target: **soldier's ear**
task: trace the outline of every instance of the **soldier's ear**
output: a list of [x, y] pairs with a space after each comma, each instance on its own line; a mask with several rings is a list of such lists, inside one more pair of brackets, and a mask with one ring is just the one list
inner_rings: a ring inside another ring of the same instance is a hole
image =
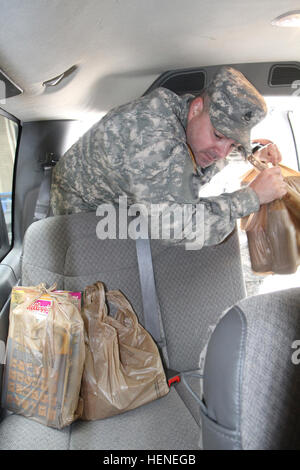
[[201, 96], [196, 98], [190, 103], [190, 105], [188, 115], [188, 122], [194, 117], [201, 114], [204, 108], [204, 100]]

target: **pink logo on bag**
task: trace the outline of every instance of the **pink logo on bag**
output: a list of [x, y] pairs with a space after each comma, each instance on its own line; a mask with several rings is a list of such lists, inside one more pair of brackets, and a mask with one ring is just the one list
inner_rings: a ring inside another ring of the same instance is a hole
[[28, 307], [28, 310], [41, 312], [42, 313], [46, 315], [50, 314], [49, 313], [49, 307], [51, 307], [52, 303], [52, 301], [50, 300], [45, 300], [37, 299], [33, 304]]
[[[49, 298], [49, 300], [47, 299], [38, 299], [32, 304], [28, 307], [28, 310], [33, 311], [35, 311], [43, 314], [44, 315], [48, 315], [52, 306], [53, 301]], [[73, 292], [67, 291], [72, 297], [76, 298], [79, 310], [81, 309], [81, 292]], [[66, 291], [54, 291], [54, 293], [61, 293], [66, 292]]]

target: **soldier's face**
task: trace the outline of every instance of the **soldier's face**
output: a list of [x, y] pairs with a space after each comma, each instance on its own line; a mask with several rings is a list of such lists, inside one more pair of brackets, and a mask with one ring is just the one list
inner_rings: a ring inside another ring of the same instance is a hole
[[203, 99], [199, 97], [191, 102], [188, 117], [187, 128], [186, 130], [187, 142], [191, 148], [195, 157], [197, 163], [200, 167], [204, 168], [209, 166], [218, 160], [225, 158], [230, 152], [237, 142], [224, 136], [212, 126], [209, 115], [204, 106]]

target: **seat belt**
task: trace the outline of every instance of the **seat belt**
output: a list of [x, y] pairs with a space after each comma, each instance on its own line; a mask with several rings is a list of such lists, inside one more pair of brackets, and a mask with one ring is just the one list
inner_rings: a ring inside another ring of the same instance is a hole
[[201, 407], [202, 403], [201, 397], [195, 393], [187, 382], [186, 378], [194, 378], [201, 379], [203, 378], [202, 371], [198, 369], [190, 371], [178, 372], [169, 368], [169, 362], [167, 354], [165, 338], [161, 335], [160, 321], [161, 315], [155, 283], [150, 241], [149, 239], [136, 239], [136, 249], [139, 272], [142, 295], [145, 328], [151, 335], [156, 342], [162, 354], [168, 386], [170, 387], [174, 384], [182, 382], [183, 384]]
[[41, 165], [43, 169], [43, 178], [40, 187], [35, 208], [34, 217], [34, 221], [37, 221], [47, 217], [49, 212], [50, 206], [50, 197], [51, 183], [52, 171], [58, 160], [58, 158], [52, 153], [47, 153], [44, 159], [40, 161]]
[[[161, 350], [166, 346], [165, 338], [162, 338], [160, 321], [161, 317], [160, 307], [157, 296], [152, 259], [151, 248], [149, 239], [136, 239], [136, 249], [139, 272], [142, 296], [145, 328], [151, 335], [158, 345]], [[164, 357], [166, 359], [165, 354]]]

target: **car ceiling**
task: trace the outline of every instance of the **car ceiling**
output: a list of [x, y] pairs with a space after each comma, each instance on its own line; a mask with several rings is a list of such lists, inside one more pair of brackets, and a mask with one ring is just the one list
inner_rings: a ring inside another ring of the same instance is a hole
[[[299, 8], [299, 1], [261, 0], [244, 1], [238, 0], [72, 0], [0, 0], [0, 67], [24, 92], [20, 95], [8, 99], [0, 106], [23, 121], [46, 119], [82, 119], [100, 115], [116, 105], [122, 104], [142, 94], [161, 73], [167, 70], [210, 65], [299, 60], [300, 28], [279, 28], [271, 25], [271, 20], [285, 12]], [[46, 88], [41, 84], [74, 66], [74, 71], [56, 86]]]

